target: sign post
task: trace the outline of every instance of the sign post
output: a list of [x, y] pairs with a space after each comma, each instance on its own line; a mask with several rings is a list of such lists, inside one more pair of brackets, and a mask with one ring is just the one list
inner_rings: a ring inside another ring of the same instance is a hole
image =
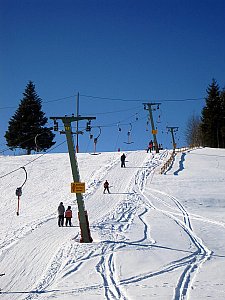
[[71, 185], [71, 193], [85, 193], [85, 183], [81, 182], [72, 182]]

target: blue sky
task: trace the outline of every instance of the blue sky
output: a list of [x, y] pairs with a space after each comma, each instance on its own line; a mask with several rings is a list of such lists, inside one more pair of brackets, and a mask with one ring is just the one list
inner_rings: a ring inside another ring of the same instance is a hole
[[[141, 149], [145, 149], [151, 137], [150, 126], [146, 132], [147, 114], [142, 102], [161, 102], [160, 108], [153, 113], [158, 132], [158, 141], [165, 147], [171, 147], [171, 136], [166, 133], [166, 126], [175, 126], [180, 127], [175, 138], [179, 147], [185, 145], [185, 130], [187, 121], [193, 114], [200, 115], [207, 87], [214, 77], [222, 89], [225, 85], [225, 0], [180, 1], [86, 0], [46, 0], [20, 1], [0, 0], [0, 59], [1, 63], [0, 76], [1, 85], [0, 92], [0, 150], [6, 149], [4, 136], [10, 117], [15, 113], [29, 79], [35, 83], [37, 93], [43, 101], [42, 108], [47, 117], [70, 115], [76, 112], [76, 94], [80, 92], [80, 115], [85, 116], [94, 116], [92, 135], [98, 137], [100, 125], [101, 133], [97, 145], [96, 151], [115, 151], [119, 146], [122, 151]], [[79, 137], [81, 152], [94, 151], [94, 146], [88, 132]], [[65, 136], [56, 133], [56, 145], [65, 140]], [[53, 150], [57, 152], [67, 152], [66, 143]], [[132, 145], [126, 144], [130, 128]], [[85, 128], [85, 122], [80, 122], [80, 127]], [[13, 154], [7, 150], [4, 154]], [[121, 132], [117, 130], [120, 123]], [[48, 126], [53, 126], [50, 120]]]

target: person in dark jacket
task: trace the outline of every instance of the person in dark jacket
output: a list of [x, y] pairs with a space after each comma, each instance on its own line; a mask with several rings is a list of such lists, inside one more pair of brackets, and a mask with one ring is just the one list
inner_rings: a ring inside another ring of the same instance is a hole
[[66, 222], [66, 226], [68, 226], [69, 223], [69, 226], [72, 226], [71, 221], [72, 217], [72, 213], [71, 206], [68, 206], [68, 207], [65, 213]]
[[64, 220], [65, 208], [63, 204], [63, 202], [60, 202], [59, 206], [58, 207], [58, 225], [59, 227], [63, 227], [64, 223]]
[[103, 192], [104, 194], [107, 189], [108, 193], [110, 193], [109, 188], [109, 184], [107, 180], [104, 182], [104, 190]]
[[121, 157], [121, 167], [125, 167], [125, 161], [126, 157], [124, 153], [123, 154]]

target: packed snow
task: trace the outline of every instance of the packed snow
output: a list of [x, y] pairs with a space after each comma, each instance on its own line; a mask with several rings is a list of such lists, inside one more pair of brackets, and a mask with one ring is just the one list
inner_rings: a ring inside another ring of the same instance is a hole
[[[100, 299], [113, 300], [117, 299], [126, 300], [136, 299], [179, 300], [184, 299], [197, 300], [210, 299], [221, 300], [225, 298], [225, 149], [200, 148], [183, 150], [177, 153], [170, 168], [161, 175], [160, 170], [171, 155], [171, 150], [161, 150], [159, 154], [142, 151], [126, 152], [126, 167], [121, 169], [120, 160], [121, 152], [110, 152], [93, 155], [86, 153], [78, 153], [77, 158], [81, 181], [86, 183], [86, 190], [83, 197], [89, 220], [92, 243], [80, 243], [80, 229], [77, 214], [76, 194], [71, 193], [72, 174], [68, 154], [38, 154], [27, 156], [0, 156], [0, 206], [1, 210], [0, 227], [1, 236], [0, 245], [0, 273], [6, 275], [0, 276], [1, 300], [63, 300], [82, 299], [93, 300]], [[66, 207], [71, 204], [73, 213], [72, 227], [58, 227], [57, 218], [57, 208], [61, 200]], [[18, 201], [15, 191], [24, 183], [20, 200], [19, 215], [16, 214]], [[110, 193], [103, 194], [103, 183], [107, 179], [110, 185]]]

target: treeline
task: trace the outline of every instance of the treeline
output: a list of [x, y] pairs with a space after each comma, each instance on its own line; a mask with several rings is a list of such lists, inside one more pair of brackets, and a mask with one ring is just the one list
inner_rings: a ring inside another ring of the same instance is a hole
[[[23, 94], [23, 98], [20, 102], [19, 107], [9, 121], [8, 129], [5, 134], [5, 138], [9, 149], [13, 150], [19, 148], [26, 150], [26, 153], [29, 154], [33, 151], [45, 151], [50, 148], [55, 144], [54, 139], [55, 135], [52, 131], [52, 129], [46, 126], [48, 120], [43, 111], [42, 110], [42, 101], [35, 91], [35, 86], [32, 81], [29, 81]], [[203, 146], [215, 148], [225, 148], [225, 89], [221, 90], [215, 79], [213, 79], [211, 84], [206, 88], [207, 96], [205, 99], [205, 105], [201, 112], [201, 116], [194, 115], [190, 117], [187, 123], [186, 134], [186, 141], [189, 146]]]
[[186, 134], [186, 142], [191, 146], [202, 146], [214, 148], [225, 148], [225, 89], [221, 90], [215, 79], [213, 79], [211, 84], [206, 88], [207, 96], [205, 99], [205, 105], [202, 110], [200, 116], [192, 115], [189, 119], [187, 123]]

